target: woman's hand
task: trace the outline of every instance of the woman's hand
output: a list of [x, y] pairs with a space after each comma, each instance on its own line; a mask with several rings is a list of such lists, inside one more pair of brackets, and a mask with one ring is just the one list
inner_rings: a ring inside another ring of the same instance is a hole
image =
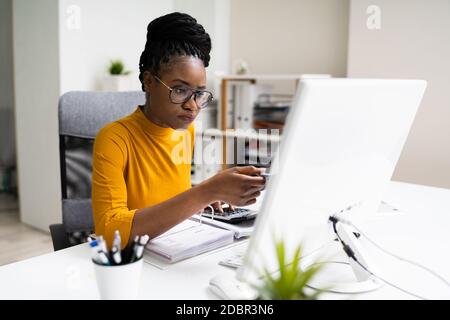
[[[215, 201], [215, 202], [211, 204], [215, 212], [224, 213], [224, 210], [223, 205], [226, 204], [225, 202], [221, 201]], [[235, 209], [234, 205], [228, 204], [227, 211], [234, 211]]]
[[202, 183], [204, 185], [206, 192], [209, 192], [215, 202], [222, 201], [230, 204], [234, 206], [244, 206], [252, 204], [256, 202], [256, 198], [260, 195], [260, 191], [264, 188], [265, 182], [265, 178], [259, 175], [264, 172], [264, 168], [257, 168], [253, 166], [248, 166], [244, 167], [235, 167], [228, 169], [222, 171]]

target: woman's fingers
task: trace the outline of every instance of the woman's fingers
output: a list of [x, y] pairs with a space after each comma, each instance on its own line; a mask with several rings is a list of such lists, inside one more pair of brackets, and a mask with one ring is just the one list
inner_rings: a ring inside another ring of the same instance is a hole
[[265, 178], [260, 175], [265, 172], [265, 168], [258, 168], [251, 166], [247, 166], [245, 167], [235, 167], [235, 172], [239, 174], [240, 174], [242, 182], [246, 185], [253, 186], [263, 186], [265, 183]]
[[258, 198], [261, 194], [261, 193], [259, 190], [253, 193], [248, 196], [250, 198]]
[[228, 212], [232, 212], [235, 211], [235, 207], [230, 203], [223, 203], [226, 205], [224, 209], [224, 211]]
[[217, 211], [223, 213], [222, 204], [222, 202], [221, 201], [217, 201], [212, 204], [212, 205], [215, 211]]
[[213, 177], [210, 181], [215, 181], [214, 186], [214, 190], [217, 196], [217, 198], [229, 204], [223, 208], [221, 204], [221, 201], [213, 204], [214, 209], [218, 212], [230, 211], [234, 211], [237, 209], [233, 206], [241, 206], [246, 205], [249, 201], [253, 203], [256, 198], [260, 195], [260, 191], [264, 189], [266, 179], [261, 174], [265, 172], [265, 168], [257, 168], [253, 166], [247, 166], [245, 167], [236, 167], [225, 170]]
[[255, 203], [256, 203], [257, 199], [255, 198], [248, 200], [245, 205], [248, 206], [246, 205], [251, 205]]
[[250, 176], [242, 175], [243, 178], [242, 179], [244, 185], [249, 186], [258, 186], [263, 187], [265, 184], [265, 178], [261, 176]]
[[257, 198], [260, 196], [261, 192], [258, 190], [254, 190], [254, 191], [249, 193], [246, 195], [241, 195], [240, 199], [235, 202], [234, 204], [237, 206], [247, 206], [247, 205], [255, 203]]
[[253, 166], [244, 166], [242, 167], [235, 167], [235, 171], [242, 174], [249, 175], [259, 175], [264, 172], [265, 172], [265, 168], [257, 168]]
[[248, 196], [257, 192], [259, 192], [264, 188], [262, 187], [252, 187], [248, 189], [244, 192], [242, 194], [243, 197], [248, 197]]

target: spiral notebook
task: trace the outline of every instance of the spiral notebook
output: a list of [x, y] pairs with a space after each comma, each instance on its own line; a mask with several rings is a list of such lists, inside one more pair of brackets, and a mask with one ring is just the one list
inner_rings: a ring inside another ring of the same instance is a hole
[[234, 237], [234, 232], [229, 230], [218, 228], [204, 223], [200, 224], [199, 222], [188, 219], [177, 225], [161, 235], [151, 240], [146, 246], [146, 251], [148, 254], [155, 255], [170, 263], [172, 263], [192, 257], [233, 243]]

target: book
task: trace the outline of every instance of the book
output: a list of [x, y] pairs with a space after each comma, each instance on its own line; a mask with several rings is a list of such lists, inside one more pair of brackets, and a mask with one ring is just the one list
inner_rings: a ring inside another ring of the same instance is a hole
[[[249, 237], [253, 231], [255, 219], [249, 220], [244, 221], [236, 223], [229, 223], [215, 219], [211, 219], [207, 217], [202, 217], [203, 224], [207, 224], [233, 232], [235, 239], [240, 239], [245, 237]], [[196, 214], [192, 217], [195, 221], [200, 221], [200, 215]]]
[[187, 219], [161, 235], [151, 240], [146, 246], [146, 252], [162, 258], [169, 263], [174, 263], [221, 247], [233, 243], [234, 237], [234, 232], [232, 231], [219, 228], [203, 223], [201, 224], [197, 221]]
[[238, 82], [233, 84], [234, 90], [234, 128], [239, 129], [251, 129], [253, 124], [253, 109], [256, 102], [257, 102], [260, 95], [268, 95], [272, 90], [272, 86], [265, 84], [254, 84], [246, 82]]

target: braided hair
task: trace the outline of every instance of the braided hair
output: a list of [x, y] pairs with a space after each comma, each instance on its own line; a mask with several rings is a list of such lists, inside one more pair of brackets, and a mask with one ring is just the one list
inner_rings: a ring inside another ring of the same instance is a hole
[[160, 17], [150, 22], [147, 28], [147, 35], [145, 48], [140, 57], [139, 68], [139, 79], [142, 85], [142, 89], [144, 92], [143, 75], [145, 71], [150, 71], [152, 74], [159, 75], [161, 64], [169, 63], [172, 57], [179, 56], [191, 56], [196, 57], [202, 60], [205, 67], [209, 65], [211, 46], [211, 40], [209, 35], [205, 30], [202, 25], [198, 24], [196, 19], [187, 14], [175, 12]]

